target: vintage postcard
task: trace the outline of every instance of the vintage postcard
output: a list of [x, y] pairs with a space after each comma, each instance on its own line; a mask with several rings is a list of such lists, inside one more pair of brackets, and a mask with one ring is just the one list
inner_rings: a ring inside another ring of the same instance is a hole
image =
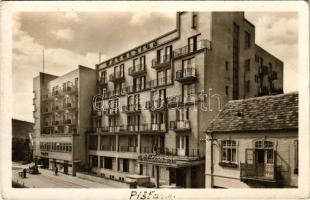
[[182, 199], [250, 198], [309, 199], [309, 17], [308, 4], [301, 2], [160, 2], [77, 2], [2, 2], [1, 7], [1, 134], [1, 199], [120, 199], [137, 200], [150, 199], [175, 200]]

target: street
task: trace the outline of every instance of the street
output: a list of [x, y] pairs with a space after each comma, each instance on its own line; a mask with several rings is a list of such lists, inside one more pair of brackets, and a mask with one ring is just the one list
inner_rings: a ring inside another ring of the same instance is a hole
[[12, 181], [18, 182], [18, 183], [30, 188], [112, 188], [112, 186], [108, 185], [83, 179], [78, 177], [74, 177], [69, 175], [67, 175], [60, 173], [58, 173], [57, 177], [52, 171], [44, 169], [39, 168], [39, 170], [40, 174], [36, 175], [34, 175], [27, 173], [27, 177], [25, 179], [20, 177], [17, 173], [23, 170], [23, 168], [28, 168], [28, 165], [22, 165], [17, 163], [13, 163], [12, 176]]

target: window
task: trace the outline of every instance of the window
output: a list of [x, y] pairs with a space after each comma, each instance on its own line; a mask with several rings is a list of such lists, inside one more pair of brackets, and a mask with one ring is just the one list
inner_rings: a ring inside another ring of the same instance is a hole
[[197, 17], [198, 19], [197, 13], [193, 13], [192, 16], [192, 28], [195, 29], [196, 29], [198, 25], [198, 21]]
[[251, 44], [251, 37], [250, 33], [249, 33], [245, 31], [245, 46], [244, 47], [245, 49], [250, 48]]
[[226, 72], [229, 71], [229, 62], [227, 61], [225, 61], [225, 68]]
[[255, 54], [255, 62], [258, 63], [259, 63], [259, 56]]
[[245, 71], [248, 72], [250, 71], [250, 59], [246, 59], [248, 60], [245, 60]]
[[250, 92], [250, 80], [247, 80], [245, 86], [245, 92], [248, 92], [246, 93]]
[[198, 35], [188, 38], [188, 50], [189, 54], [191, 52], [193, 52], [197, 50], [197, 39]]
[[229, 86], [225, 86], [225, 92], [226, 96], [229, 96]]
[[221, 161], [224, 162], [237, 162], [236, 157], [236, 141], [230, 140], [224, 140], [226, 141], [222, 141], [221, 146], [222, 144], [222, 152], [221, 156], [222, 154]]

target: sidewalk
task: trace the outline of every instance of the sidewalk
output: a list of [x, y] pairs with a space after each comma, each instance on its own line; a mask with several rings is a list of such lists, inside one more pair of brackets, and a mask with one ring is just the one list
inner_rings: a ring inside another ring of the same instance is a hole
[[44, 169], [39, 169], [40, 173], [39, 175], [35, 175], [29, 174], [27, 172], [27, 177], [24, 179], [20, 177], [19, 178], [18, 172], [22, 171], [23, 168], [27, 168], [29, 166], [27, 165], [20, 165], [16, 163], [13, 163], [12, 176], [12, 181], [14, 181], [23, 184], [27, 187], [36, 188], [112, 188], [112, 186], [106, 184], [95, 182], [88, 180], [82, 179], [78, 177], [74, 177], [70, 175], [66, 175], [59, 172], [57, 176], [52, 171]]

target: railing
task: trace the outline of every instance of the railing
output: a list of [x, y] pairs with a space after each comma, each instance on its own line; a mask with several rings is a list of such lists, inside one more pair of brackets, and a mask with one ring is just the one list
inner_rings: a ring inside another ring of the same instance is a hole
[[52, 123], [55, 127], [56, 124], [56, 126], [61, 125], [61, 121], [55, 120], [57, 121], [53, 121]]
[[61, 90], [59, 89], [60, 90], [56, 90], [52, 92], [52, 96], [57, 96], [61, 95]]
[[184, 70], [178, 70], [176, 73], [176, 79], [177, 81], [181, 81], [185, 79], [192, 78], [197, 78], [197, 72], [196, 68], [190, 67], [186, 68], [182, 69]]
[[104, 110], [104, 114], [109, 115], [118, 115], [119, 113], [119, 109], [117, 108], [106, 108], [108, 109]]
[[72, 124], [74, 123], [74, 120], [72, 119], [64, 119], [63, 122], [65, 124], [69, 124], [67, 125]]
[[273, 168], [272, 170], [268, 169], [270, 170], [269, 175], [268, 177], [264, 176], [264, 168], [267, 168], [263, 165], [264, 166], [258, 166], [255, 164], [240, 163], [240, 179], [242, 180], [246, 179], [250, 179], [252, 178], [256, 180], [265, 181], [272, 181], [279, 182], [282, 180], [281, 171], [281, 166], [273, 166]]
[[67, 93], [76, 92], [77, 90], [77, 86], [75, 85], [70, 85], [72, 86], [67, 86], [64, 88], [63, 89], [63, 93]]
[[77, 105], [73, 102], [67, 102], [69, 103], [64, 103], [63, 106], [65, 108], [75, 108], [76, 106]]
[[185, 149], [169, 148], [165, 148], [153, 146], [154, 147], [145, 147], [141, 148], [141, 153], [148, 154], [162, 155], [169, 156], [178, 156], [195, 157], [201, 157], [199, 149]]
[[123, 71], [117, 71], [119, 72], [115, 72], [115, 73], [110, 75], [110, 79], [108, 80], [112, 81], [123, 80], [125, 78], [124, 73]]
[[191, 128], [190, 120], [180, 120], [176, 121], [170, 121], [170, 128], [176, 131], [181, 131], [190, 130]]
[[128, 105], [122, 106], [122, 111], [125, 112], [137, 112], [141, 111], [141, 105], [139, 104], [132, 104]]
[[121, 126], [109, 126], [108, 128], [108, 132], [112, 133], [117, 132], [121, 132], [125, 130], [123, 125], [119, 125]]
[[105, 151], [115, 151], [115, 146], [107, 145], [101, 145], [100, 150]]
[[145, 108], [150, 110], [152, 111], [157, 110], [161, 110], [166, 108], [166, 98], [162, 98], [160, 99], [159, 99], [148, 101], [145, 102]]
[[61, 106], [60, 105], [56, 105], [52, 107], [52, 109], [53, 111], [57, 111], [61, 110]]
[[137, 148], [136, 146], [119, 146], [118, 148], [119, 152], [136, 152]]
[[165, 55], [158, 57], [154, 59], [152, 59], [152, 68], [159, 68], [163, 66], [165, 66], [165, 64], [169, 64], [171, 60], [171, 55]]
[[199, 50], [204, 49], [211, 49], [211, 42], [209, 40], [205, 39], [205, 40], [198, 41], [196, 44], [192, 43], [194, 44], [187, 45], [178, 49], [174, 50], [174, 58], [175, 58], [186, 55], [190, 53], [193, 53]]
[[136, 65], [132, 67], [131, 66], [128, 70], [128, 74], [130, 75], [134, 75], [139, 74], [146, 71], [146, 66], [142, 64], [137, 64], [139, 65]]

